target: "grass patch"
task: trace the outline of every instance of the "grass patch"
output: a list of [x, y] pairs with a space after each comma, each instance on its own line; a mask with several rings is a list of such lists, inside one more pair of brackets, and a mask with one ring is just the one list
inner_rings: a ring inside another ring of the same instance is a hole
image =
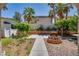
[[10, 38], [5, 38], [1, 40], [2, 46], [6, 46], [11, 43], [12, 39]]

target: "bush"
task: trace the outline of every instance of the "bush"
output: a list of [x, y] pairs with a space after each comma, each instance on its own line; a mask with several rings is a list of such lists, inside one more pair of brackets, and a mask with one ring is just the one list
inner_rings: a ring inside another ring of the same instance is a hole
[[51, 31], [57, 31], [57, 27], [54, 25], [55, 26], [51, 27]]
[[60, 19], [56, 21], [55, 26], [59, 28], [61, 28], [63, 24], [63, 18], [62, 20]]
[[75, 16], [71, 18], [70, 17], [69, 29], [72, 31], [77, 31], [77, 30], [78, 18], [79, 17]]
[[28, 23], [24, 22], [20, 23], [15, 24], [17, 25], [12, 25], [12, 28], [17, 29], [20, 31], [24, 31], [28, 32], [30, 29], [30, 25]]
[[22, 23], [18, 23], [14, 25], [12, 25], [13, 28], [18, 29], [17, 35], [17, 39], [19, 37], [21, 37], [27, 36], [27, 34], [30, 30], [31, 29], [30, 24], [29, 24], [25, 22], [20, 22]]
[[11, 43], [12, 39], [8, 38], [3, 39], [1, 40], [2, 46], [6, 46]]
[[47, 26], [46, 31], [51, 31], [51, 29], [52, 28], [48, 27]]
[[36, 30], [43, 31], [44, 30], [43, 25], [39, 25], [41, 26]]
[[77, 31], [77, 23], [78, 17], [76, 16], [74, 16], [70, 18], [66, 20], [67, 19], [60, 19], [56, 21], [55, 25], [59, 28], [63, 28], [63, 30], [68, 30], [73, 31]]
[[72, 16], [74, 17], [71, 17], [67, 19], [61, 19], [57, 20], [55, 24], [58, 28], [60, 31], [62, 28], [63, 32], [62, 34], [64, 34], [69, 33], [67, 35], [70, 33], [67, 31], [72, 31], [77, 32], [77, 26], [78, 22], [77, 24], [78, 20], [77, 22], [78, 18], [77, 16]]
[[28, 23], [24, 22], [20, 23], [17, 23], [16, 26], [19, 31], [24, 31], [28, 32], [30, 29], [30, 25]]
[[13, 29], [16, 29], [16, 25], [11, 25], [12, 30]]

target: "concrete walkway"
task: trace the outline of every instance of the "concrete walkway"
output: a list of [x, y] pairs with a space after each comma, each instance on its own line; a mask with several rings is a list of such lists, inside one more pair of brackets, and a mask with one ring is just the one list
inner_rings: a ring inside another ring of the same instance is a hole
[[47, 48], [46, 48], [43, 38], [40, 36], [39, 35], [35, 42], [31, 51], [30, 55], [28, 56], [48, 56]]

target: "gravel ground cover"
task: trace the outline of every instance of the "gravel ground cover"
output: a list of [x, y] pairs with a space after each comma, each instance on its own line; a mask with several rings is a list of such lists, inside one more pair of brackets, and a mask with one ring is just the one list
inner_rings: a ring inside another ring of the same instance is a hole
[[74, 42], [71, 42], [67, 40], [62, 40], [62, 43], [60, 44], [53, 44], [47, 43], [47, 40], [46, 39], [44, 40], [48, 51], [49, 56], [77, 56], [78, 54], [78, 47], [75, 43], [74, 45]]

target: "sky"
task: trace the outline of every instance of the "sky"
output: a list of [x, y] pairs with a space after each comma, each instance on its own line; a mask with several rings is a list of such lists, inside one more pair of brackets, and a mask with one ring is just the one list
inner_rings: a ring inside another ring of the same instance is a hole
[[[7, 7], [8, 9], [4, 11], [2, 11], [2, 17], [11, 18], [15, 15], [14, 14], [16, 11], [22, 14], [23, 14], [24, 8], [31, 7], [35, 10], [35, 16], [48, 16], [49, 14], [50, 6], [49, 8], [48, 4], [44, 3], [10, 3], [6, 5], [8, 6]], [[72, 15], [77, 14], [77, 10], [75, 6], [73, 10], [72, 8], [69, 13], [69, 16], [74, 16]]]

